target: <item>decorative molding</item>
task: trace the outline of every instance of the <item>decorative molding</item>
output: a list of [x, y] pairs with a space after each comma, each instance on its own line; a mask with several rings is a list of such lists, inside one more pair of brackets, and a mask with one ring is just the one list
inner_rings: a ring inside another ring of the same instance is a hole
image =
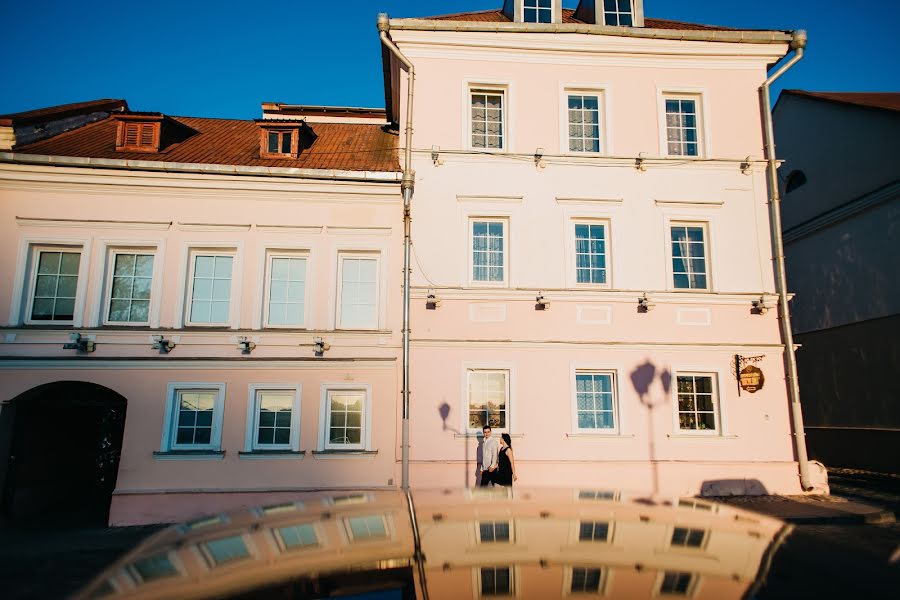
[[243, 451], [237, 453], [240, 460], [302, 460], [305, 456], [307, 450], [302, 450], [296, 451]]
[[780, 344], [752, 343], [676, 342], [619, 341], [613, 340], [601, 342], [582, 340], [512, 340], [490, 339], [414, 339], [410, 343], [419, 348], [443, 348], [454, 347], [505, 350], [514, 349], [554, 349], [570, 353], [575, 347], [587, 350], [608, 350], [613, 349], [626, 351], [639, 350], [669, 350], [682, 352], [686, 349], [702, 351], [737, 353], [756, 351], [760, 354], [768, 352], [781, 352], [784, 346]]
[[469, 320], [473, 322], [485, 322], [489, 323], [498, 322], [505, 322], [507, 319], [507, 307], [505, 303], [494, 303], [490, 304], [478, 303], [473, 303], [469, 305]]
[[153, 458], [156, 460], [170, 460], [193, 461], [223, 461], [225, 456], [225, 451], [203, 451], [164, 451], [166, 452], [153, 451]]
[[678, 208], [676, 207], [699, 208], [719, 208], [725, 205], [725, 201], [684, 200], [654, 199], [656, 206]]
[[256, 224], [257, 231], [265, 233], [283, 233], [305, 235], [303, 234], [314, 235], [320, 234], [325, 230], [324, 226], [283, 225]]
[[96, 369], [113, 370], [220, 370], [231, 371], [247, 369], [272, 370], [335, 371], [360, 370], [390, 370], [395, 369], [396, 358], [338, 359], [307, 358], [279, 359], [270, 360], [237, 358], [233, 359], [216, 359], [210, 358], [182, 359], [149, 357], [145, 359], [133, 358], [114, 359], [30, 357], [18, 357], [4, 356], [0, 362], [0, 371], [13, 370]]
[[425, 300], [428, 294], [434, 293], [444, 302], [462, 301], [527, 302], [534, 303], [534, 299], [539, 292], [552, 297], [552, 302], [594, 302], [635, 304], [638, 297], [646, 292], [658, 304], [719, 306], [726, 305], [746, 305], [764, 295], [769, 296], [775, 295], [773, 291], [759, 292], [699, 292], [643, 289], [637, 290], [598, 288], [574, 289], [566, 288], [476, 288], [426, 286], [413, 286], [411, 296], [413, 300]]
[[465, 195], [457, 194], [456, 198], [458, 202], [493, 203], [524, 203], [524, 195]]
[[599, 204], [604, 205], [621, 205], [625, 199], [621, 198], [606, 198], [584, 197], [563, 197], [557, 196], [555, 199], [557, 203], [561, 205], [568, 204], [578, 204], [595, 205]]
[[711, 310], [707, 308], [678, 308], [676, 312], [676, 321], [678, 325], [695, 326], [710, 326], [712, 323], [712, 317]]
[[132, 229], [165, 231], [171, 228], [173, 222], [108, 220], [69, 219], [37, 218], [15, 216], [18, 226], [46, 227], [87, 228], [96, 229]]
[[600, 306], [578, 305], [576, 308], [577, 322], [581, 324], [594, 325], [610, 325], [612, 322], [612, 311], [610, 306]]
[[389, 236], [393, 231], [393, 227], [361, 227], [339, 226], [326, 226], [326, 233], [336, 235], [364, 235]]
[[184, 223], [180, 222], [176, 225], [178, 229], [184, 231], [211, 232], [246, 232], [250, 230], [252, 226], [251, 224], [227, 224], [205, 223]]

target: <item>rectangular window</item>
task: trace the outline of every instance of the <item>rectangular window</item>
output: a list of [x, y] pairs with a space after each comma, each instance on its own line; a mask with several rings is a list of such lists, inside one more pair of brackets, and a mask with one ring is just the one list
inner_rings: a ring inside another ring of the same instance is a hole
[[578, 495], [578, 500], [616, 501], [618, 497], [618, 492], [601, 490], [579, 490]]
[[168, 385], [167, 412], [167, 420], [161, 445], [162, 452], [177, 451], [218, 451], [221, 443], [221, 433], [225, 392], [225, 384], [217, 383], [172, 383]]
[[269, 154], [282, 154], [291, 155], [292, 151], [292, 131], [268, 131], [268, 142], [267, 149]]
[[298, 525], [276, 528], [278, 538], [282, 546], [286, 550], [292, 550], [313, 547], [318, 545], [318, 540], [315, 529], [312, 524], [302, 524]]
[[695, 575], [690, 573], [666, 571], [663, 576], [660, 586], [659, 592], [661, 595], [684, 596], [689, 595], [694, 585]]
[[716, 391], [714, 375], [698, 374], [678, 374], [677, 378], [678, 412], [679, 429], [683, 431], [717, 431], [716, 405]]
[[688, 223], [672, 223], [671, 228], [671, 243], [673, 284], [675, 289], [690, 289], [705, 290], [709, 289], [706, 235], [706, 224]]
[[607, 542], [608, 540], [610, 527], [608, 522], [581, 521], [579, 528], [579, 541], [586, 542]]
[[607, 270], [606, 224], [601, 223], [575, 223], [576, 283], [583, 284], [604, 285], [608, 283]]
[[131, 564], [129, 570], [132, 575], [142, 583], [154, 581], [178, 575], [178, 572], [176, 568], [168, 554], [159, 554], [140, 559]]
[[509, 372], [504, 370], [493, 371], [489, 370], [468, 370], [468, 394], [469, 416], [468, 423], [469, 429], [479, 431], [486, 425], [498, 429], [507, 429], [508, 422]]
[[552, 23], [552, 0], [524, 0], [524, 22], [529, 23]]
[[482, 567], [480, 570], [480, 588], [482, 597], [513, 596], [512, 567]]
[[612, 373], [576, 372], [576, 398], [577, 426], [579, 430], [589, 431], [606, 430], [613, 430], [616, 426], [615, 403], [614, 378]]
[[362, 390], [327, 390], [327, 407], [326, 429], [327, 435], [326, 448], [341, 450], [364, 449], [365, 441], [366, 405], [367, 401], [366, 392]]
[[568, 93], [568, 148], [570, 152], [600, 153], [601, 149], [600, 135], [601, 121], [600, 98], [597, 94]]
[[148, 324], [150, 317], [150, 307], [155, 255], [148, 253], [125, 251], [115, 251], [111, 253], [108, 307], [106, 317], [106, 323], [125, 324]]
[[307, 260], [305, 256], [276, 255], [270, 255], [268, 262], [268, 284], [266, 290], [266, 325], [274, 327], [304, 327]]
[[376, 256], [341, 255], [339, 262], [340, 278], [338, 327], [342, 329], [378, 329], [378, 282], [379, 260]]
[[252, 395], [251, 400], [253, 412], [251, 418], [252, 425], [250, 450], [299, 450], [299, 387], [272, 389], [252, 385], [250, 390]]
[[495, 150], [504, 149], [504, 95], [503, 91], [474, 89], [470, 91], [471, 111], [471, 121], [472, 147]]
[[604, 21], [607, 26], [633, 26], [633, 16], [631, 0], [604, 0]]
[[353, 517], [346, 519], [345, 523], [350, 536], [353, 541], [362, 541], [382, 539], [388, 538], [388, 531], [386, 522], [384, 517], [380, 515], [371, 515], [369, 516]]
[[471, 223], [472, 275], [472, 282], [503, 284], [506, 280], [506, 268], [505, 261], [507, 245], [506, 240], [506, 221], [498, 219], [473, 219]]
[[570, 591], [574, 594], [599, 593], [601, 587], [603, 571], [599, 568], [572, 567], [571, 572], [571, 584]]
[[196, 253], [192, 258], [190, 302], [189, 311], [189, 324], [214, 325], [228, 325], [230, 318], [230, 305], [234, 256], [202, 253]]
[[699, 102], [697, 97], [665, 96], [665, 113], [667, 152], [667, 156], [688, 156], [695, 157], [700, 155]]
[[510, 533], [511, 528], [509, 521], [487, 521], [478, 523], [479, 543], [486, 543], [509, 542], [511, 538]]
[[218, 566], [235, 561], [250, 557], [250, 553], [242, 536], [233, 536], [214, 540], [210, 540], [201, 544], [205, 557], [211, 566]]
[[81, 254], [80, 250], [48, 249], [35, 250], [35, 259], [34, 278], [30, 297], [29, 322], [47, 322], [70, 323], [74, 321], [75, 305], [76, 301]]
[[706, 537], [706, 530], [680, 527], [674, 527], [670, 545], [673, 547], [692, 548], [702, 548]]

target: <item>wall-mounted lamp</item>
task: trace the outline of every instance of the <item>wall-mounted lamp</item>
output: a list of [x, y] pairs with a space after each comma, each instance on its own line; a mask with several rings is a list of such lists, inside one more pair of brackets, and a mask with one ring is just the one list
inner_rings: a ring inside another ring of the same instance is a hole
[[439, 166], [443, 164], [443, 162], [440, 158], [440, 146], [433, 145], [431, 151], [431, 158], [435, 166]]
[[158, 350], [160, 355], [168, 354], [176, 345], [173, 341], [165, 339], [165, 337], [161, 335], [157, 336], [153, 336], [153, 342], [152, 349]]
[[751, 302], [752, 308], [752, 312], [759, 315], [764, 315], [771, 309], [776, 306], [764, 296], [760, 296], [759, 300], [755, 300]]
[[550, 303], [540, 292], [539, 295], [536, 297], [535, 310], [539, 311], [543, 311], [549, 308]]
[[63, 349], [70, 350], [75, 350], [80, 353], [90, 353], [95, 351], [95, 345], [94, 341], [83, 337], [81, 333], [74, 332], [69, 334], [70, 342], [63, 345]]
[[331, 346], [321, 338], [315, 338], [314, 343], [314, 355], [317, 357], [323, 357], [326, 351], [330, 350]]
[[238, 347], [240, 350], [242, 355], [250, 355], [252, 351], [256, 348], [256, 344], [247, 337], [239, 337]]
[[644, 292], [643, 296], [638, 298], [638, 312], [643, 313], [649, 312], [654, 309], [656, 305], [648, 295]]
[[746, 175], [750, 175], [752, 166], [751, 157], [747, 156], [743, 162], [741, 163], [740, 167], [742, 174]]
[[544, 147], [540, 147], [535, 150], [534, 158], [535, 166], [538, 168], [543, 168], [546, 166], [543, 162], [543, 158], [545, 151]]
[[645, 153], [641, 152], [638, 156], [635, 161], [635, 167], [638, 171], [643, 172], [647, 172], [647, 167], [646, 160], [643, 155]]
[[441, 305], [441, 299], [437, 298], [435, 294], [429, 293], [426, 299], [426, 310], [435, 310]]

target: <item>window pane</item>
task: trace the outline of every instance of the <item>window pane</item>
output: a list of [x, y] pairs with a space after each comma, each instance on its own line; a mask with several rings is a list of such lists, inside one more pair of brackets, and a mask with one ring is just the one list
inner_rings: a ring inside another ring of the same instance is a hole
[[377, 281], [378, 261], [374, 258], [342, 258], [341, 305], [340, 325], [342, 328], [371, 329], [377, 328], [378, 324], [377, 311]]
[[273, 153], [277, 153], [279, 148], [279, 144], [278, 135], [276, 132], [268, 132], [268, 152]]
[[138, 574], [143, 582], [147, 582], [176, 575], [177, 571], [167, 555], [162, 554], [142, 559], [133, 563], [132, 567]]
[[280, 445], [285, 446], [290, 444], [292, 416], [294, 401], [294, 392], [260, 390], [257, 394], [256, 399], [259, 430], [257, 436], [257, 445]]
[[192, 287], [192, 299], [190, 317], [190, 321], [194, 323], [227, 323], [229, 319], [231, 280], [233, 257], [229, 256], [220, 256], [199, 255], [194, 257], [194, 273]]
[[180, 445], [193, 445], [208, 446], [211, 442], [213, 415], [217, 394], [215, 390], [178, 391], [178, 411], [176, 425], [177, 430], [175, 444]]
[[365, 392], [357, 391], [330, 391], [328, 395], [329, 401], [329, 443], [333, 445], [362, 445], [363, 414], [365, 399]]
[[242, 537], [237, 536], [208, 541], [204, 544], [214, 564], [219, 565], [232, 561], [248, 557], [249, 553]]
[[281, 134], [282, 139], [282, 143], [281, 152], [284, 154], [290, 154], [292, 151], [292, 134], [289, 132], [285, 132]]
[[306, 524], [280, 528], [277, 531], [286, 548], [290, 549], [314, 546], [318, 544], [316, 533], [312, 525]]

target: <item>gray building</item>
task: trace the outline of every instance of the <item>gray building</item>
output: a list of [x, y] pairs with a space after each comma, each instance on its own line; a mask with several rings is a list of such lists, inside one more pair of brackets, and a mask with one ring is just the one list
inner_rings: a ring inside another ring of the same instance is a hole
[[783, 227], [788, 283], [795, 296], [791, 304], [796, 343], [803, 345], [797, 355], [809, 455], [827, 465], [900, 473], [900, 93], [832, 93], [784, 90], [773, 112], [779, 157], [785, 160], [779, 171], [783, 196]]

